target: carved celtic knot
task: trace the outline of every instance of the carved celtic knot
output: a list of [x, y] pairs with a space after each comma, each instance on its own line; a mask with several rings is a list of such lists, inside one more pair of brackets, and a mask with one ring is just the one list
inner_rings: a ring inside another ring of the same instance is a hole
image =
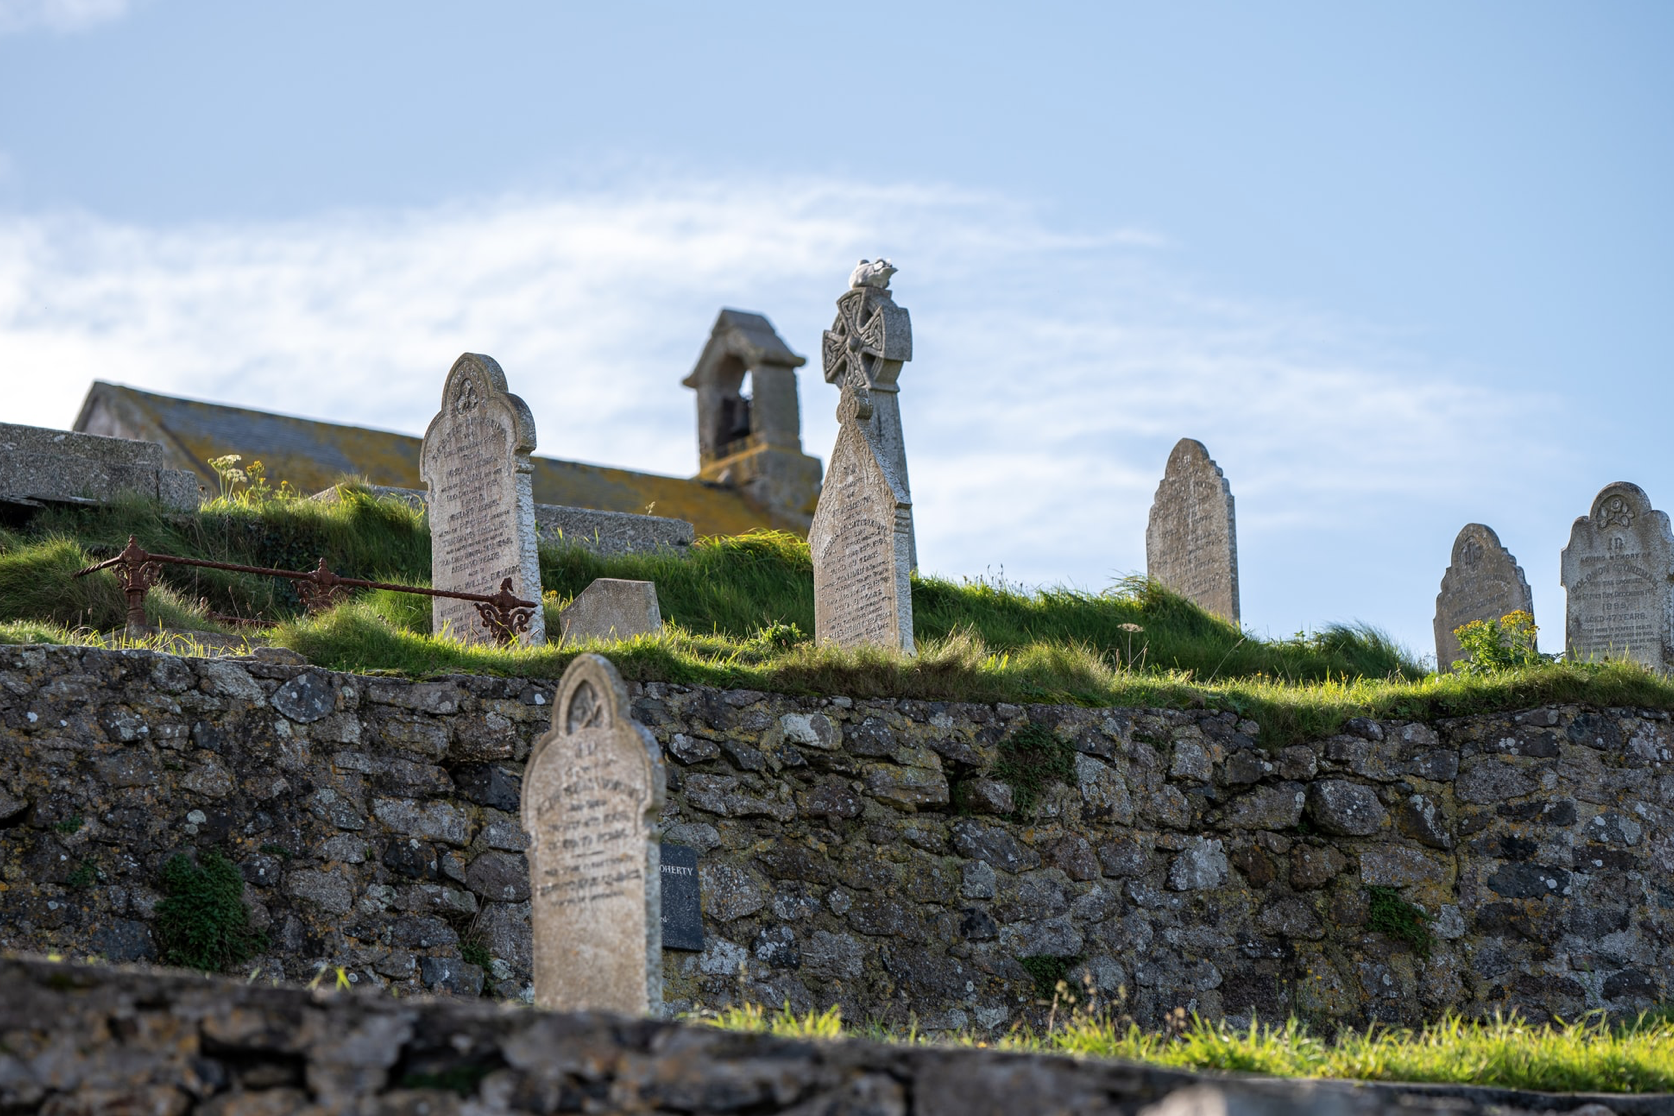
[[463, 379], [455, 395], [455, 410], [457, 414], [465, 414], [475, 409], [480, 402], [474, 380], [468, 377]]
[[837, 316], [831, 329], [824, 333], [822, 343], [823, 370], [827, 383], [840, 384], [848, 382], [851, 373], [857, 373], [869, 388], [875, 389], [882, 385], [892, 388], [901, 362], [911, 359], [910, 319], [906, 311], [895, 304], [889, 290], [877, 287], [864, 286], [849, 289], [837, 301]]
[[571, 733], [584, 729], [599, 726], [602, 722], [605, 710], [595, 689], [590, 682], [584, 680], [579, 682], [573, 694], [566, 716], [567, 731]]
[[844, 381], [837, 411], [837, 417], [840, 423], [864, 422], [870, 419], [874, 411], [871, 395], [867, 387], [865, 376], [857, 370], [850, 370]]
[[1625, 529], [1631, 527], [1635, 514], [1624, 497], [1617, 495], [1609, 498], [1601, 507], [1598, 526], [1603, 529], [1619, 526]]

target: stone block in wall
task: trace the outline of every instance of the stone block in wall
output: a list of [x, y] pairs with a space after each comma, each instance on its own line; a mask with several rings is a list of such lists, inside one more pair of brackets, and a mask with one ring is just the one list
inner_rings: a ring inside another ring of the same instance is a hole
[[193, 510], [199, 506], [200, 486], [196, 473], [174, 468], [170, 454], [161, 444], [0, 422], [0, 502], [27, 505], [51, 503], [103, 504], [125, 494], [146, 497], [174, 510]]

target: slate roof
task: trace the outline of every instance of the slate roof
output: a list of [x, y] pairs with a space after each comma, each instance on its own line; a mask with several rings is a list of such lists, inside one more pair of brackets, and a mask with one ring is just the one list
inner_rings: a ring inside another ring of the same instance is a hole
[[[77, 431], [161, 442], [179, 467], [196, 471], [214, 491], [215, 477], [206, 460], [233, 452], [241, 455], [245, 464], [260, 459], [272, 484], [287, 481], [305, 494], [327, 489], [345, 477], [359, 477], [374, 485], [423, 489], [419, 471], [420, 437], [181, 398], [95, 380], [73, 428]], [[806, 533], [753, 503], [737, 490], [713, 483], [536, 456], [532, 458], [534, 499], [538, 503], [642, 514], [654, 503], [652, 514], [691, 521], [698, 536], [742, 533], [764, 527]]]

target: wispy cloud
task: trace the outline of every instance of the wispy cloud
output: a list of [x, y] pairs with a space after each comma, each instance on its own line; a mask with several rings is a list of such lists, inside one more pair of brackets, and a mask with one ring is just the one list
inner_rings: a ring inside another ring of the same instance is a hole
[[[496, 355], [537, 416], [541, 453], [680, 474], [696, 469], [691, 394], [679, 387], [722, 305], [767, 312], [793, 347], [813, 357], [854, 259], [884, 254], [898, 263], [897, 298], [913, 312], [916, 357], [903, 376], [903, 405], [925, 567], [967, 573], [1004, 565], [1008, 576], [1100, 586], [1114, 573], [1142, 569], [1145, 514], [1168, 448], [1183, 434], [1203, 439], [1230, 475], [1238, 501], [1247, 618], [1282, 628], [1350, 613], [1383, 620], [1417, 643], [1440, 566], [1402, 573], [1400, 617], [1363, 594], [1393, 585], [1388, 567], [1412, 552], [1388, 527], [1401, 522], [1440, 555], [1483, 497], [1511, 500], [1517, 477], [1465, 477], [1456, 464], [1461, 444], [1481, 455], [1510, 454], [1508, 408], [1533, 415], [1544, 400], [1497, 401], [1375, 335], [1310, 312], [1202, 293], [1154, 249], [1164, 238], [1147, 230], [1053, 228], [1008, 199], [922, 186], [716, 182], [553, 197], [522, 196], [401, 213], [347, 213], [289, 222], [142, 228], [75, 214], [0, 217], [0, 360], [10, 420], [66, 425], [91, 379], [415, 432], [425, 428], [445, 369], [465, 349]], [[823, 458], [834, 435], [835, 393], [809, 368], [801, 383], [807, 449]]]
[[132, 7], [131, 0], [0, 0], [0, 36], [42, 29], [60, 33], [78, 32], [123, 18]]

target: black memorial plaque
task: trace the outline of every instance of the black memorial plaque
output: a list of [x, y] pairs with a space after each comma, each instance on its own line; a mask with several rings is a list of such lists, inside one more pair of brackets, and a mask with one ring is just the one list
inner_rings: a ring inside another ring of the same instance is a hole
[[685, 846], [662, 844], [661, 849], [661, 899], [663, 948], [676, 950], [699, 951], [704, 949], [696, 850]]

